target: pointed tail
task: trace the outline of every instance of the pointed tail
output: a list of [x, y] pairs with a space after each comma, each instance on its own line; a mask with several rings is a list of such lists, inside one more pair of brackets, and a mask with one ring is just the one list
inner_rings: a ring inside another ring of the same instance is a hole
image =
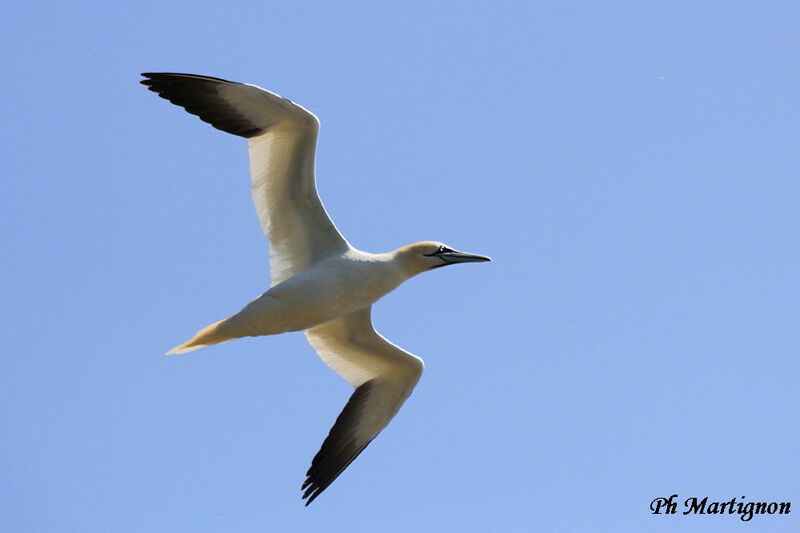
[[222, 332], [221, 324], [228, 319], [224, 319], [214, 323], [202, 329], [198, 332], [188, 341], [173, 348], [165, 353], [170, 354], [181, 354], [190, 352], [205, 347], [221, 343], [236, 337]]

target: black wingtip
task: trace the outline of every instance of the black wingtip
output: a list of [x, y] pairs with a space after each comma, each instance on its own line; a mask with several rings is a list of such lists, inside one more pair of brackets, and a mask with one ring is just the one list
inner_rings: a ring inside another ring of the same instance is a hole
[[186, 73], [164, 72], [146, 72], [139, 74], [144, 77], [153, 79], [158, 78], [178, 77], [181, 78], [190, 78], [200, 80], [229, 83], [239, 83], [220, 78], [209, 76]]
[[370, 443], [372, 439], [363, 443], [358, 441], [354, 436], [353, 431], [359, 424], [363, 409], [376, 385], [375, 381], [371, 380], [357, 387], [343, 410], [338, 417], [318, 452], [313, 459], [310, 467], [306, 473], [306, 478], [301, 487], [303, 492], [302, 498], [307, 506], [329, 487], [348, 466], [357, 458]]
[[314, 501], [318, 495], [322, 493], [326, 487], [322, 487], [312, 482], [312, 478], [307, 478], [304, 482], [301, 487], [301, 491], [304, 491], [301, 499], [304, 500], [304, 506], [307, 507], [310, 503]]
[[251, 90], [239, 83], [213, 77], [179, 73], [157, 73], [147, 72], [141, 74], [144, 78], [140, 83], [159, 96], [183, 108], [189, 113], [197, 116], [205, 122], [222, 131], [246, 138], [250, 138], [261, 134], [265, 130], [257, 123], [260, 119], [258, 114], [239, 102], [230, 100], [220, 92], [221, 88], [227, 86], [246, 91]]
[[308, 507], [316, 498], [319, 494], [319, 492], [317, 492], [307, 499], [306, 499], [304, 503], [304, 507]]

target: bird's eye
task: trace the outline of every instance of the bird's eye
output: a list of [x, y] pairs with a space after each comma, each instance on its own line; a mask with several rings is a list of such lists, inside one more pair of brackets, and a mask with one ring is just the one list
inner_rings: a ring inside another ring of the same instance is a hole
[[452, 251], [452, 250], [443, 245], [439, 245], [437, 249], [435, 251], [428, 254], [422, 254], [428, 257], [436, 257], [444, 253]]

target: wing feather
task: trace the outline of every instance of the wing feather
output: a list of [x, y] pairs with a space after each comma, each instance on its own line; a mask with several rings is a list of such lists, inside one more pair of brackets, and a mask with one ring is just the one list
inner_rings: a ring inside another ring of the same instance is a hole
[[145, 73], [141, 83], [157, 94], [223, 131], [249, 139], [249, 147], [253, 202], [263, 231], [270, 241], [271, 278], [274, 285], [308, 268], [328, 256], [346, 251], [350, 246], [332, 222], [318, 196], [315, 181], [314, 161], [319, 122], [312, 113], [284, 98], [258, 87], [206, 76], [172, 73]]
[[308, 505], [334, 481], [349, 464], [353, 461], [393, 418], [412, 391], [423, 371], [423, 363], [420, 359], [389, 342], [374, 330], [371, 320], [371, 308], [366, 308], [312, 328], [306, 332], [307, 338], [323, 360], [355, 387], [355, 391], [339, 416], [312, 462], [303, 485], [303, 497]]

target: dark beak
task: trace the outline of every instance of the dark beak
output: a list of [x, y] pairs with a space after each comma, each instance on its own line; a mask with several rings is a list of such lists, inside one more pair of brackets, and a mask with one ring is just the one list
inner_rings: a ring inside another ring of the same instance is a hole
[[457, 251], [448, 251], [437, 255], [442, 259], [448, 263], [457, 263], [480, 262], [487, 262], [491, 261], [491, 258], [481, 255], [473, 254]]

